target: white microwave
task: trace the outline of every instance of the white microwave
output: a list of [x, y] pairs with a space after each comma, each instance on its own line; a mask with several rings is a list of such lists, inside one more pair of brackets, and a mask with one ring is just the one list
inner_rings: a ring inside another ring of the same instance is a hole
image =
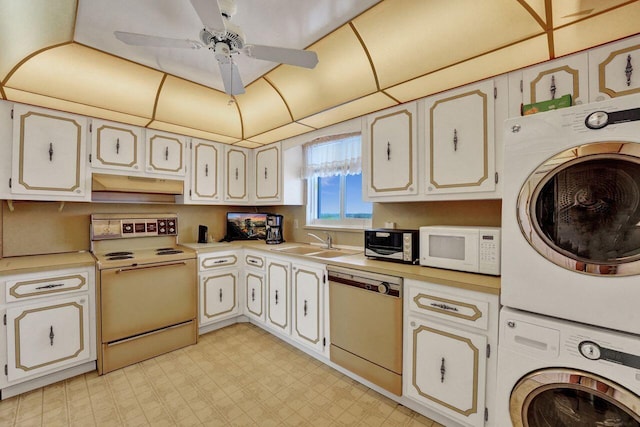
[[500, 275], [500, 247], [501, 231], [499, 227], [440, 226], [424, 226], [420, 229], [420, 265], [425, 266], [494, 275]]

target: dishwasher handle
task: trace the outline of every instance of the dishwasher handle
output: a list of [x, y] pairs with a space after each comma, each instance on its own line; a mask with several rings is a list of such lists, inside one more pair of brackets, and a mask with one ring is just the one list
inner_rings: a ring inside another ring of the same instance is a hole
[[329, 272], [329, 281], [334, 283], [353, 287], [372, 292], [397, 298], [401, 298], [402, 294], [402, 289], [401, 285], [384, 281], [373, 280], [361, 281], [339, 275], [333, 275]]

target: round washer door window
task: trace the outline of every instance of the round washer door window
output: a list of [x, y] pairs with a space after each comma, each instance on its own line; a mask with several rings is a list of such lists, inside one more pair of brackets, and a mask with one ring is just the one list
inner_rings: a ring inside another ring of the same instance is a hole
[[517, 209], [518, 220], [524, 236], [540, 254], [561, 267], [587, 274], [630, 275], [640, 274], [640, 143], [605, 142], [574, 147], [549, 159], [531, 174], [520, 192]]
[[640, 398], [629, 390], [597, 375], [581, 371], [565, 369], [548, 369], [532, 373], [522, 378], [513, 389], [510, 399], [510, 412], [513, 425], [519, 427], [559, 426], [576, 427], [610, 426], [615, 427], [640, 427]]

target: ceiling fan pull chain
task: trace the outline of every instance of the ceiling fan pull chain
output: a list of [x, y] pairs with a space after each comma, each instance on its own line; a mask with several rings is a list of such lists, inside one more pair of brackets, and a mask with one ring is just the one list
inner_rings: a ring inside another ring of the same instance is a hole
[[633, 68], [631, 62], [631, 57], [630, 53], [627, 57], [627, 60], [625, 70], [626, 80], [627, 86], [631, 86], [631, 78], [633, 70]]

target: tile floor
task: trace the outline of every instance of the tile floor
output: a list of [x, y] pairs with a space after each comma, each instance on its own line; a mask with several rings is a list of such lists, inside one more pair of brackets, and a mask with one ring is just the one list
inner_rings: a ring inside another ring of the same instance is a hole
[[320, 362], [253, 325], [241, 323], [201, 336], [198, 344], [101, 376], [93, 372], [26, 393], [0, 402], [0, 426], [176, 426], [420, 426], [435, 427], [440, 425], [381, 395]]

